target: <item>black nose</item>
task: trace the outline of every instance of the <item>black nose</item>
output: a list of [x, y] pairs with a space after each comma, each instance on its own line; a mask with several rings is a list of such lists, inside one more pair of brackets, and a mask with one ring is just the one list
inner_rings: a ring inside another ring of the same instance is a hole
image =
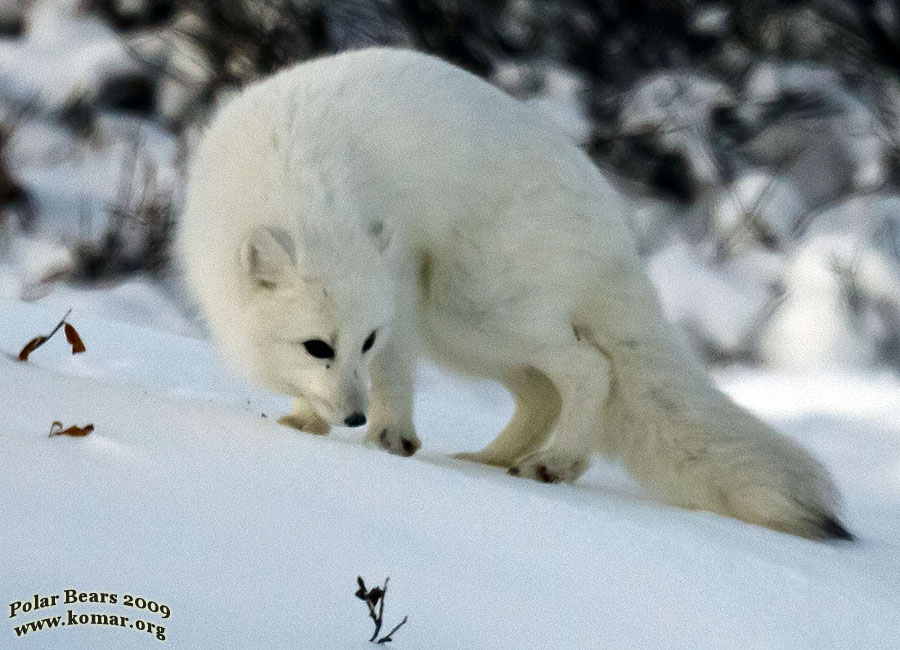
[[364, 425], [366, 422], [366, 418], [364, 414], [360, 413], [355, 413], [346, 418], [344, 422], [346, 426], [351, 427], [356, 427]]

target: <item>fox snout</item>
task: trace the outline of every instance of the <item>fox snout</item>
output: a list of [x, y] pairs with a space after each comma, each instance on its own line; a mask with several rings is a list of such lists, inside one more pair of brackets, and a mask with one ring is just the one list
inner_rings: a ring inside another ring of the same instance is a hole
[[344, 420], [344, 424], [348, 427], [358, 427], [364, 425], [366, 422], [366, 417], [364, 413], [360, 412], [355, 412], [349, 416]]
[[367, 421], [366, 415], [368, 408], [368, 382], [363, 383], [359, 377], [354, 377], [352, 381], [347, 381], [338, 389], [332, 404], [333, 426], [359, 427], [365, 425]]

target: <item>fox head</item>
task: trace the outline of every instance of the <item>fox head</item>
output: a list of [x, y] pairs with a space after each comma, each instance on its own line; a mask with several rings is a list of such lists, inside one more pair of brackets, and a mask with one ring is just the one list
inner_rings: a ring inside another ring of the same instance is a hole
[[389, 337], [393, 305], [392, 288], [381, 249], [376, 243], [355, 241], [352, 237], [339, 242], [317, 240], [315, 234], [301, 242], [284, 229], [260, 227], [249, 234], [237, 253], [247, 290], [246, 317], [251, 372], [261, 384], [285, 394], [306, 399], [321, 418], [335, 426], [358, 426], [365, 423], [370, 391], [370, 364]]

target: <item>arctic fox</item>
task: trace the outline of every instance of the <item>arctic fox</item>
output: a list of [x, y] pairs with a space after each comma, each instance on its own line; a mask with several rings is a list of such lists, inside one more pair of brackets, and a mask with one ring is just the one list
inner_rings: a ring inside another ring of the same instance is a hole
[[331, 425], [368, 426], [367, 440], [397, 454], [411, 455], [421, 446], [413, 425], [413, 368], [420, 350], [460, 371], [502, 382], [515, 397], [515, 414], [504, 430], [484, 450], [459, 457], [508, 469], [511, 474], [547, 482], [574, 481], [587, 469], [592, 452], [618, 457], [652, 494], [671, 504], [710, 511], [811, 538], [851, 537], [834, 515], [838, 495], [824, 468], [800, 447], [725, 398], [674, 334], [644, 273], [618, 195], [582, 151], [549, 118], [471, 74], [431, 56], [399, 49], [373, 48], [305, 62], [251, 86], [224, 108], [210, 126], [193, 164], [179, 237], [187, 278], [226, 357], [265, 386], [293, 397], [293, 411], [279, 421], [312, 433], [326, 433]]

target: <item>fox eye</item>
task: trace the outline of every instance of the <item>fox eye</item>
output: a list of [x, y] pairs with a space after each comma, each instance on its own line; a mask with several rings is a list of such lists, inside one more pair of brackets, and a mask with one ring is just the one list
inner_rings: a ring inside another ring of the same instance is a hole
[[333, 359], [335, 355], [334, 349], [322, 340], [315, 339], [306, 341], [302, 344], [308, 353], [313, 357], [319, 359]]
[[367, 352], [373, 345], [375, 341], [376, 337], [376, 331], [373, 331], [367, 338], [364, 342], [362, 348], [363, 353]]

